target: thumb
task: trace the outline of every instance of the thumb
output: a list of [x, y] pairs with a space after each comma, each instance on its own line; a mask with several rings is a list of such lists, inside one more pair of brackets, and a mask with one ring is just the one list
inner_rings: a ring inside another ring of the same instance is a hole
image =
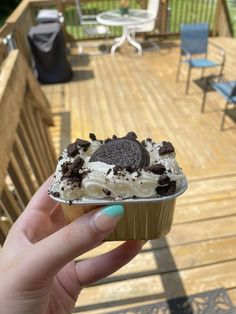
[[31, 265], [38, 265], [35, 268], [35, 276], [41, 279], [46, 276], [47, 280], [49, 275], [53, 276], [65, 265], [73, 259], [87, 251], [88, 251], [97, 246], [108, 236], [115, 227], [124, 212], [123, 206], [119, 205], [111, 205], [103, 208], [99, 210], [95, 210], [84, 215], [74, 221], [70, 224], [44, 239], [35, 244], [32, 248], [29, 260]]

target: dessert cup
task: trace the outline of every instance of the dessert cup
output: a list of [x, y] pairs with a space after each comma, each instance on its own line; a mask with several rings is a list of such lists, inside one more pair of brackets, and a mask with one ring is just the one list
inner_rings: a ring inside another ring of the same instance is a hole
[[108, 200], [104, 199], [100, 200], [81, 200], [67, 201], [58, 197], [50, 196], [55, 200], [63, 204], [62, 205], [63, 211], [68, 223], [79, 217], [87, 212], [99, 207], [115, 204], [120, 204], [124, 206], [125, 212], [114, 231], [106, 239], [106, 241], [141, 240], [146, 240], [155, 239], [166, 235], [170, 231], [173, 221], [176, 198], [182, 194], [187, 188], [187, 179], [182, 178], [179, 187], [174, 194], [162, 197], [129, 199], [119, 200]]

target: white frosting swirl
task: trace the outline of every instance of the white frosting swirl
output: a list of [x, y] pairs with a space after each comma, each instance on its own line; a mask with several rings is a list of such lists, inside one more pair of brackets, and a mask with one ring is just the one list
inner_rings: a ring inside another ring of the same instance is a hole
[[[123, 199], [135, 197], [143, 198], [158, 197], [156, 189], [159, 185], [158, 181], [160, 176], [159, 174], [155, 174], [147, 169], [144, 169], [131, 173], [125, 170], [120, 171], [117, 175], [112, 172], [115, 165], [109, 165], [102, 162], [88, 162], [93, 153], [103, 144], [96, 140], [90, 144], [86, 152], [78, 146], [79, 152], [79, 156], [84, 159], [84, 163], [80, 173], [86, 171], [86, 174], [80, 184], [69, 179], [63, 178], [62, 167], [67, 162], [72, 163], [77, 156], [73, 158], [68, 156], [66, 148], [60, 157], [58, 163], [55, 173], [54, 181], [50, 188], [50, 193], [60, 192], [60, 198], [67, 200], [84, 199], [101, 199], [108, 198], [112, 199], [123, 198]], [[149, 154], [150, 158], [150, 166], [157, 164], [162, 164], [166, 168], [165, 173], [171, 180], [176, 182], [176, 188], [178, 189], [181, 180], [185, 177], [181, 169], [175, 159], [175, 153], [166, 154], [161, 156], [159, 154], [160, 147], [163, 146], [163, 142], [157, 143], [147, 140], [144, 143], [145, 147]]]

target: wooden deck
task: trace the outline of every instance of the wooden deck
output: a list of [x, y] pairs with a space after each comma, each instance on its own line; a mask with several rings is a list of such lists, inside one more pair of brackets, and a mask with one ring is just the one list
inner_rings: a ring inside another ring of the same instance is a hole
[[[176, 84], [175, 79], [179, 49], [178, 42], [162, 42], [160, 52], [146, 52], [140, 57], [136, 56], [130, 48], [126, 47], [114, 57], [105, 55], [91, 57], [77, 55], [77, 51], [74, 47], [70, 56], [74, 72], [74, 78], [70, 83], [58, 85], [43, 86], [54, 113], [55, 127], [51, 130], [58, 153], [69, 141], [77, 137], [88, 138], [88, 133], [93, 132], [100, 138], [105, 138], [115, 134], [121, 136], [132, 130], [136, 132], [140, 139], [151, 137], [156, 140], [166, 139], [174, 143], [177, 153], [177, 158], [189, 178], [189, 190], [178, 199], [174, 224], [171, 232], [166, 238], [148, 242], [144, 246], [142, 252], [128, 265], [106, 280], [85, 289], [80, 296], [77, 309], [82, 313], [105, 313], [120, 309], [157, 302], [164, 299], [188, 295], [221, 287], [226, 288], [236, 306], [236, 166], [235, 162], [236, 150], [236, 123], [227, 115], [224, 132], [219, 131], [224, 101], [216, 92], [209, 92], [208, 95], [205, 114], [200, 112], [202, 90], [195, 83], [191, 83], [189, 96], [184, 95], [186, 72], [183, 65], [182, 80]], [[225, 70], [225, 79], [235, 79], [236, 63], [235, 53], [236, 47], [236, 40], [228, 38], [216, 38], [211, 40], [223, 46], [227, 55]], [[92, 256], [117, 245], [119, 243], [106, 243], [85, 256]], [[200, 72], [195, 69], [193, 79], [200, 77]]]

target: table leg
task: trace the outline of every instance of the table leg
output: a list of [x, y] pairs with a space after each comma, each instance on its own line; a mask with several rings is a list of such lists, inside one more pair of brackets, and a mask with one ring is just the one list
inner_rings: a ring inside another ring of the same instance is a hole
[[114, 55], [117, 48], [123, 44], [126, 40], [126, 34], [123, 32], [122, 36], [116, 39], [115, 43], [112, 45], [111, 50], [111, 54]]
[[137, 48], [139, 56], [140, 55], [142, 54], [142, 46], [136, 41], [131, 37], [131, 33], [129, 31], [127, 34], [127, 38], [128, 42], [136, 48]]
[[138, 54], [141, 55], [142, 53], [142, 46], [136, 41], [131, 37], [131, 32], [128, 27], [124, 26], [123, 29], [123, 33], [121, 37], [119, 38], [117, 38], [116, 42], [112, 45], [111, 50], [112, 55], [114, 55], [117, 48], [121, 46], [126, 40], [133, 46], [138, 50]]

